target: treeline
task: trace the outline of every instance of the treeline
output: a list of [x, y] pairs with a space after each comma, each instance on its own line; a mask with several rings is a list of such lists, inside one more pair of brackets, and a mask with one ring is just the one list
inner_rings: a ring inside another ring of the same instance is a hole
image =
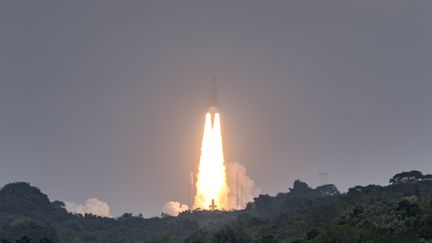
[[105, 218], [87, 214], [83, 216], [67, 213], [62, 202], [58, 201], [51, 202], [39, 189], [22, 182], [5, 185], [0, 191], [0, 242], [29, 242], [33, 243], [52, 242], [212, 242], [294, 242], [299, 243], [392, 242], [432, 242], [432, 175], [424, 175], [418, 171], [398, 173], [389, 180], [390, 185], [386, 186], [373, 185], [352, 187], [345, 193], [340, 193], [334, 185], [325, 185], [312, 189], [304, 182], [297, 179], [287, 193], [280, 193], [276, 196], [260, 195], [243, 210], [237, 211], [187, 211], [176, 217], [163, 216], [147, 219], [127, 213], [117, 218]]

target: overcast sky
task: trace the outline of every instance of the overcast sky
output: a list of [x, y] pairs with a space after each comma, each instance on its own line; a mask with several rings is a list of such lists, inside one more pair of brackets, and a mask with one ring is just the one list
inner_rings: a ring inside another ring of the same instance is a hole
[[197, 166], [205, 112], [207, 108], [208, 77], [215, 74], [218, 86], [226, 160], [241, 162], [264, 193], [286, 192], [297, 177], [315, 187], [319, 182], [318, 172], [328, 172], [326, 181], [343, 190], [355, 185], [386, 184], [391, 176], [402, 171], [415, 169], [432, 174], [432, 1], [346, 1], [245, 1], [21, 1], [0, 1], [0, 185], [15, 181], [27, 181], [37, 186], [53, 200], [81, 202], [93, 196], [109, 203], [114, 216], [125, 212], [142, 213], [146, 216], [159, 215], [162, 205], [169, 200], [187, 202], [189, 171]]

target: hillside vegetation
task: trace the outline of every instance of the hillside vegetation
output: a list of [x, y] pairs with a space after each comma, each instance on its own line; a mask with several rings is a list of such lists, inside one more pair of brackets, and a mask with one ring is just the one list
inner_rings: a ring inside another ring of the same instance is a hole
[[280, 193], [274, 197], [267, 195], [260, 195], [243, 210], [237, 211], [189, 211], [182, 213], [177, 217], [164, 216], [152, 218], [144, 218], [127, 213], [117, 218], [105, 218], [87, 214], [83, 215], [71, 214], [64, 209], [64, 203], [59, 201], [50, 201], [48, 197], [37, 188], [23, 182], [7, 184], [0, 191], [0, 238], [2, 243], [13, 242], [101, 242], [105, 243], [126, 242], [275, 242], [317, 243], [393, 242], [432, 242], [432, 175], [423, 175], [420, 171], [401, 172], [391, 178], [388, 186], [373, 185], [352, 187], [345, 193], [340, 193], [334, 185], [325, 185], [312, 189], [304, 182], [297, 179], [287, 193]]

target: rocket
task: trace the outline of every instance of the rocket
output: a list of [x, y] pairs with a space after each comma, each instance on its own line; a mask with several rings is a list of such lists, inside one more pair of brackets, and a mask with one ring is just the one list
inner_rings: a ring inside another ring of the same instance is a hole
[[212, 77], [211, 80], [209, 90], [209, 111], [211, 114], [213, 118], [214, 116], [214, 114], [217, 113], [218, 94], [218, 91], [216, 85], [216, 81], [214, 77]]

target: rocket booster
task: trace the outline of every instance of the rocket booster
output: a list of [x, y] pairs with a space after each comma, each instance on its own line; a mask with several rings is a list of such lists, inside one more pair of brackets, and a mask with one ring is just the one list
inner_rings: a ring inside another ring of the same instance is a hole
[[210, 83], [209, 92], [209, 112], [213, 113], [212, 114], [212, 115], [217, 112], [218, 95], [218, 91], [216, 85], [216, 81], [214, 77], [213, 76]]
[[214, 121], [216, 113], [218, 113], [217, 107], [218, 99], [217, 101], [218, 95], [218, 91], [216, 85], [216, 81], [214, 77], [212, 77], [211, 80], [209, 90], [209, 104], [208, 112], [210, 113], [211, 117], [211, 122], [212, 126], [214, 125]]

